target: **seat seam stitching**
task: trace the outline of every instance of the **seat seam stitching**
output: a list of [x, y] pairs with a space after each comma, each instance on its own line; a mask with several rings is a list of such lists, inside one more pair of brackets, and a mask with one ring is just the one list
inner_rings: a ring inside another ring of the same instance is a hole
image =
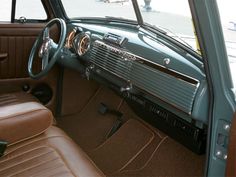
[[[8, 158], [4, 160], [0, 160], [0, 164], [9, 160], [11, 160], [15, 158], [19, 157], [28, 153], [31, 153], [33, 151], [38, 150], [42, 148], [43, 150], [43, 148], [47, 148], [47, 146], [41, 146], [36, 148], [35, 148], [25, 151], [22, 153], [20, 153], [13, 157]], [[8, 155], [12, 154], [10, 153], [8, 154], [6, 155]], [[12, 153], [14, 153], [13, 151]]]
[[38, 167], [46, 163], [48, 163], [56, 160], [60, 157], [56, 157], [58, 158], [51, 159], [45, 162], [45, 161], [41, 163], [39, 163], [35, 165], [28, 168], [26, 168], [14, 174], [10, 175], [11, 176], [19, 175], [19, 174], [24, 172], [28, 170], [30, 170], [34, 168]]
[[[74, 177], [76, 177], [76, 176], [72, 170], [69, 166], [65, 159], [64, 158], [59, 151], [55, 148], [49, 145], [49, 147], [53, 148], [55, 151], [59, 156], [62, 161], [62, 163], [63, 161], [65, 165]], [[70, 140], [70, 139], [69, 138], [69, 140]], [[78, 175], [78, 177], [79, 177], [79, 176]]]
[[[7, 152], [6, 153], [4, 156], [14, 152], [20, 149], [26, 147], [24, 146], [28, 146], [34, 143], [35, 143], [46, 140], [52, 138], [64, 137], [66, 136], [62, 136], [54, 135], [56, 136], [47, 137], [43, 137], [27, 143], [20, 146], [16, 148], [11, 151]], [[11, 144], [10, 146], [17, 145], [15, 144]], [[28, 139], [24, 140], [24, 141], [28, 140], [30, 139]], [[21, 141], [22, 143], [23, 140]], [[37, 136], [39, 136], [38, 134]]]
[[10, 168], [18, 166], [22, 164], [23, 163], [25, 163], [31, 160], [42, 157], [42, 156], [52, 153], [53, 151], [45, 153], [35, 156], [32, 157], [22, 161], [18, 163], [11, 166], [9, 166], [3, 169], [1, 169], [1, 171], [8, 170]]
[[[64, 164], [59, 164], [55, 166], [53, 166], [54, 169], [61, 167], [59, 166], [65, 167]], [[38, 176], [36, 175], [40, 176], [44, 174], [42, 172], [40, 175], [40, 172], [35, 173], [37, 174], [34, 173], [34, 176]], [[52, 167], [47, 167], [49, 168], [44, 168], [44, 170], [53, 170], [51, 169]], [[70, 173], [70, 172], [66, 167], [64, 171], [65, 172]], [[57, 171], [57, 173], [58, 173], [58, 172]], [[55, 174], [54, 173], [54, 175], [55, 175]], [[50, 176], [51, 176], [51, 175], [50, 174]]]

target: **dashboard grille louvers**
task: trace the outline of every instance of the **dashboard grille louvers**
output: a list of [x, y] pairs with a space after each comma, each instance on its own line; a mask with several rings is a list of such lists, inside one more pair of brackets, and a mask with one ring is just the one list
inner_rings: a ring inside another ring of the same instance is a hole
[[162, 72], [141, 64], [137, 62], [133, 62], [132, 69], [130, 73], [130, 80], [131, 80], [133, 84], [142, 89], [145, 90], [151, 94], [156, 96], [168, 103], [169, 103], [175, 107], [180, 109], [185, 112], [189, 114], [191, 113], [194, 100], [197, 90], [197, 85], [190, 84], [185, 81], [176, 78], [172, 76]]
[[96, 44], [92, 47], [91, 58], [91, 62], [100, 67], [114, 74], [123, 79], [128, 80], [128, 75], [130, 68], [130, 62], [124, 60], [122, 56], [118, 53], [117, 54], [118, 50], [112, 50], [111, 48], [107, 48], [102, 45], [95, 43]]
[[180, 74], [181, 73], [175, 73], [183, 78], [173, 75], [169, 74], [148, 65], [149, 61], [145, 59], [141, 63], [142, 58], [134, 55], [130, 53], [114, 47], [108, 45], [100, 41], [95, 41], [92, 48], [91, 55], [91, 62], [95, 65], [125, 80], [130, 82], [133, 86], [138, 88], [150, 94], [155, 96], [177, 108], [189, 114], [191, 114], [195, 96], [197, 92], [199, 82], [193, 79], [191, 84], [191, 78], [187, 78], [188, 77]]

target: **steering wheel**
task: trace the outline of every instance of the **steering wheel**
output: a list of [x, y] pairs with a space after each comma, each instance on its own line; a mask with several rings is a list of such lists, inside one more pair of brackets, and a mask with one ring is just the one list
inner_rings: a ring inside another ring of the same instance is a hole
[[[37, 38], [31, 50], [31, 51], [28, 62], [28, 72], [30, 77], [34, 79], [38, 79], [46, 75], [54, 65], [56, 62], [60, 54], [60, 52], [64, 44], [66, 37], [66, 25], [63, 19], [55, 18], [48, 22], [44, 28], [41, 33]], [[53, 41], [50, 37], [49, 31], [50, 29], [54, 24], [58, 24], [60, 27], [60, 38], [58, 44]], [[42, 63], [41, 71], [39, 73], [35, 74], [33, 72], [33, 62], [36, 57], [35, 57], [37, 49], [39, 49], [38, 53], [38, 57], [41, 59]]]

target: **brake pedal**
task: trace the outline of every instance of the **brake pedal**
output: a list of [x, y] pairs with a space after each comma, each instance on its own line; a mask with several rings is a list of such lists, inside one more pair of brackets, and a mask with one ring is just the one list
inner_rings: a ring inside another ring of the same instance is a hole
[[114, 123], [112, 127], [107, 134], [106, 138], [108, 138], [112, 136], [122, 125], [123, 123], [123, 118], [122, 120], [123, 115], [122, 113], [118, 111], [113, 109], [109, 109], [109, 108], [106, 104], [102, 103], [100, 103], [100, 106], [98, 112], [103, 115], [107, 114], [111, 114], [117, 116], [117, 118]]
[[98, 111], [99, 113], [104, 115], [105, 114], [108, 112], [108, 108], [107, 105], [103, 104], [105, 103], [100, 103], [100, 106]]
[[113, 125], [113, 126], [109, 132], [108, 133], [106, 138], [108, 139], [110, 137], [122, 126], [123, 122], [122, 120], [118, 118], [117, 120], [116, 118], [116, 120]]

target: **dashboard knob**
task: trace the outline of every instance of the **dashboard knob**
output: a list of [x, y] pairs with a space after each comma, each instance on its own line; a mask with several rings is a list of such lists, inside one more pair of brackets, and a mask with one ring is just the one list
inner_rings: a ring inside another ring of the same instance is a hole
[[132, 85], [131, 84], [125, 87], [122, 87], [120, 88], [120, 92], [125, 92], [133, 90], [132, 89]]
[[171, 60], [168, 58], [164, 58], [163, 62], [164, 66], [165, 66], [169, 65]]

